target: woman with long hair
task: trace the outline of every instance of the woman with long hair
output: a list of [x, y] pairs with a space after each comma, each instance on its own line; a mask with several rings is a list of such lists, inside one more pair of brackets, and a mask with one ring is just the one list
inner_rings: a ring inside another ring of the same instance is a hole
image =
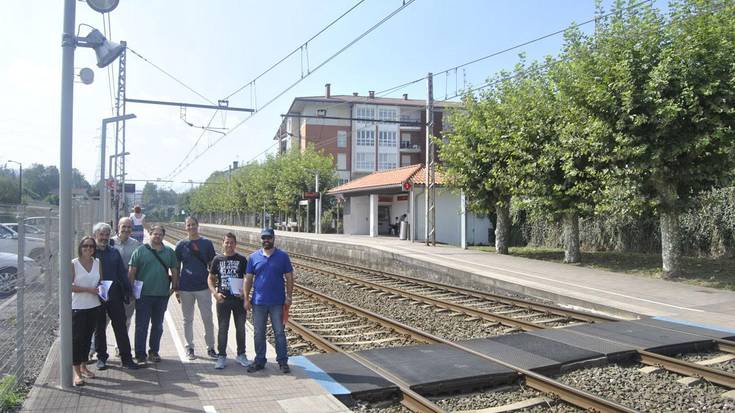
[[89, 236], [84, 236], [78, 246], [78, 257], [72, 260], [72, 335], [74, 382], [74, 386], [81, 386], [85, 384], [84, 378], [93, 378], [96, 376], [85, 367], [89, 357], [91, 340], [100, 311], [100, 299], [98, 295], [98, 288], [101, 277], [99, 260], [94, 257], [96, 246], [95, 239]]

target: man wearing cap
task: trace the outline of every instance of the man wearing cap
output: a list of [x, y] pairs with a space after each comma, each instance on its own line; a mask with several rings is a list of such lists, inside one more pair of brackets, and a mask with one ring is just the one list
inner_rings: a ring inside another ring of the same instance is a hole
[[256, 355], [254, 361], [246, 368], [249, 373], [255, 372], [264, 368], [266, 361], [266, 323], [269, 316], [276, 343], [277, 362], [282, 373], [289, 373], [288, 359], [284, 320], [284, 305], [291, 305], [292, 301], [293, 282], [293, 268], [288, 253], [274, 247], [274, 241], [275, 235], [273, 229], [267, 228], [261, 231], [262, 248], [249, 256], [246, 267], [245, 294], [244, 305], [246, 311], [252, 311], [254, 331], [254, 344]]

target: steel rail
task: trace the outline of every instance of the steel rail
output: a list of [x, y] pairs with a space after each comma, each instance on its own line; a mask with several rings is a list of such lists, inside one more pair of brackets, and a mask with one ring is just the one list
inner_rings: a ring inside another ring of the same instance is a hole
[[698, 377], [719, 385], [732, 389], [735, 388], [735, 374], [701, 365], [670, 357], [644, 350], [637, 350], [640, 362], [647, 365], [660, 367], [673, 372], [688, 376]]
[[[617, 321], [618, 319], [602, 315], [589, 314], [584, 312], [574, 310], [566, 309], [556, 306], [538, 303], [533, 303], [520, 299], [472, 290], [443, 283], [425, 280], [405, 275], [394, 274], [365, 267], [342, 263], [327, 259], [289, 252], [290, 256], [312, 261], [326, 263], [333, 266], [345, 268], [374, 275], [382, 276], [396, 280], [412, 282], [424, 286], [428, 286], [469, 296], [477, 299], [497, 301], [504, 304], [513, 305], [531, 310], [570, 318], [593, 323], [598, 322]], [[529, 325], [528, 328], [534, 328]]]
[[731, 353], [735, 353], [735, 342], [730, 340], [716, 339], [714, 339], [715, 344], [718, 350], [724, 352]]
[[307, 338], [318, 348], [330, 353], [340, 353], [369, 369], [396, 385], [402, 393], [402, 397], [401, 404], [413, 412], [422, 413], [446, 412], [431, 401], [410, 389], [409, 385], [399, 378], [365, 359], [353, 353], [348, 352], [295, 321], [290, 318], [287, 323], [292, 330], [303, 337]]
[[303, 264], [294, 264], [298, 267], [306, 268], [308, 271], [323, 274], [366, 286], [378, 290], [434, 306], [490, 321], [498, 322], [507, 326], [520, 328], [525, 331], [537, 331], [545, 328], [544, 326], [528, 321], [520, 320], [482, 310], [429, 297], [399, 289], [382, 285], [350, 276], [335, 273], [313, 267]]
[[482, 292], [439, 282], [426, 280], [410, 276], [390, 273], [356, 265], [337, 262], [322, 258], [311, 257], [303, 254], [289, 254], [299, 257], [304, 257], [310, 260], [325, 262], [335, 266], [351, 269], [389, 278], [400, 281], [407, 281], [426, 286], [430, 286], [470, 296], [475, 298], [487, 300], [492, 300], [533, 310], [567, 317], [589, 322], [599, 322], [618, 321], [617, 318], [601, 315], [591, 314], [584, 312], [562, 308], [557, 306], [545, 304], [527, 302], [527, 301], [485, 292]]
[[511, 369], [526, 379], [526, 384], [544, 393], [549, 393], [569, 403], [582, 408], [589, 409], [599, 412], [634, 412], [636, 411], [593, 394], [574, 388], [542, 375], [516, 366], [504, 361], [482, 353], [448, 340], [431, 334], [350, 304], [308, 288], [299, 286], [299, 290], [314, 297], [319, 297], [321, 301], [330, 303], [370, 319], [383, 325], [402, 332], [411, 331], [413, 336], [423, 337], [427, 341], [444, 344]]

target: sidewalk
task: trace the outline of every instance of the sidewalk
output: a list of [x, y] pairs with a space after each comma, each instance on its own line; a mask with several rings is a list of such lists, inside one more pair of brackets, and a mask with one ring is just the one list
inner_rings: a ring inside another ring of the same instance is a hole
[[[633, 313], [692, 323], [711, 328], [735, 330], [735, 292], [689, 285], [683, 283], [599, 270], [583, 267], [463, 249], [446, 245], [430, 247], [420, 242], [401, 241], [394, 237], [371, 237], [364, 235], [318, 234], [277, 231], [276, 237], [320, 241], [350, 245], [353, 249], [368, 248], [379, 250], [386, 254], [393, 255], [394, 259], [384, 264], [386, 271], [401, 272], [396, 266], [397, 258], [404, 262], [412, 262], [448, 275], [444, 282], [458, 284], [449, 275], [461, 271], [464, 275], [471, 276], [473, 282], [552, 300], [563, 305], [591, 308], [606, 312], [611, 309], [621, 310], [620, 314]], [[259, 233], [260, 229], [256, 228], [203, 224], [202, 227], [225, 228]], [[381, 265], [380, 261], [370, 264]]]

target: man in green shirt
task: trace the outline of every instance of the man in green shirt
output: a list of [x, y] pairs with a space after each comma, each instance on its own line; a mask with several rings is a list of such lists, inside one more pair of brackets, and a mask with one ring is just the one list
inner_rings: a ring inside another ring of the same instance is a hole
[[146, 339], [148, 335], [148, 327], [150, 323], [149, 349], [147, 353], [149, 362], [157, 362], [161, 360], [159, 355], [160, 343], [163, 332], [163, 321], [171, 291], [178, 288], [179, 276], [177, 259], [173, 250], [163, 244], [163, 238], [165, 234], [165, 228], [159, 224], [149, 228], [150, 243], [142, 245], [134, 251], [129, 264], [129, 277], [132, 286], [136, 280], [143, 282], [140, 298], [136, 300], [135, 327], [135, 357], [138, 362], [146, 362]]

